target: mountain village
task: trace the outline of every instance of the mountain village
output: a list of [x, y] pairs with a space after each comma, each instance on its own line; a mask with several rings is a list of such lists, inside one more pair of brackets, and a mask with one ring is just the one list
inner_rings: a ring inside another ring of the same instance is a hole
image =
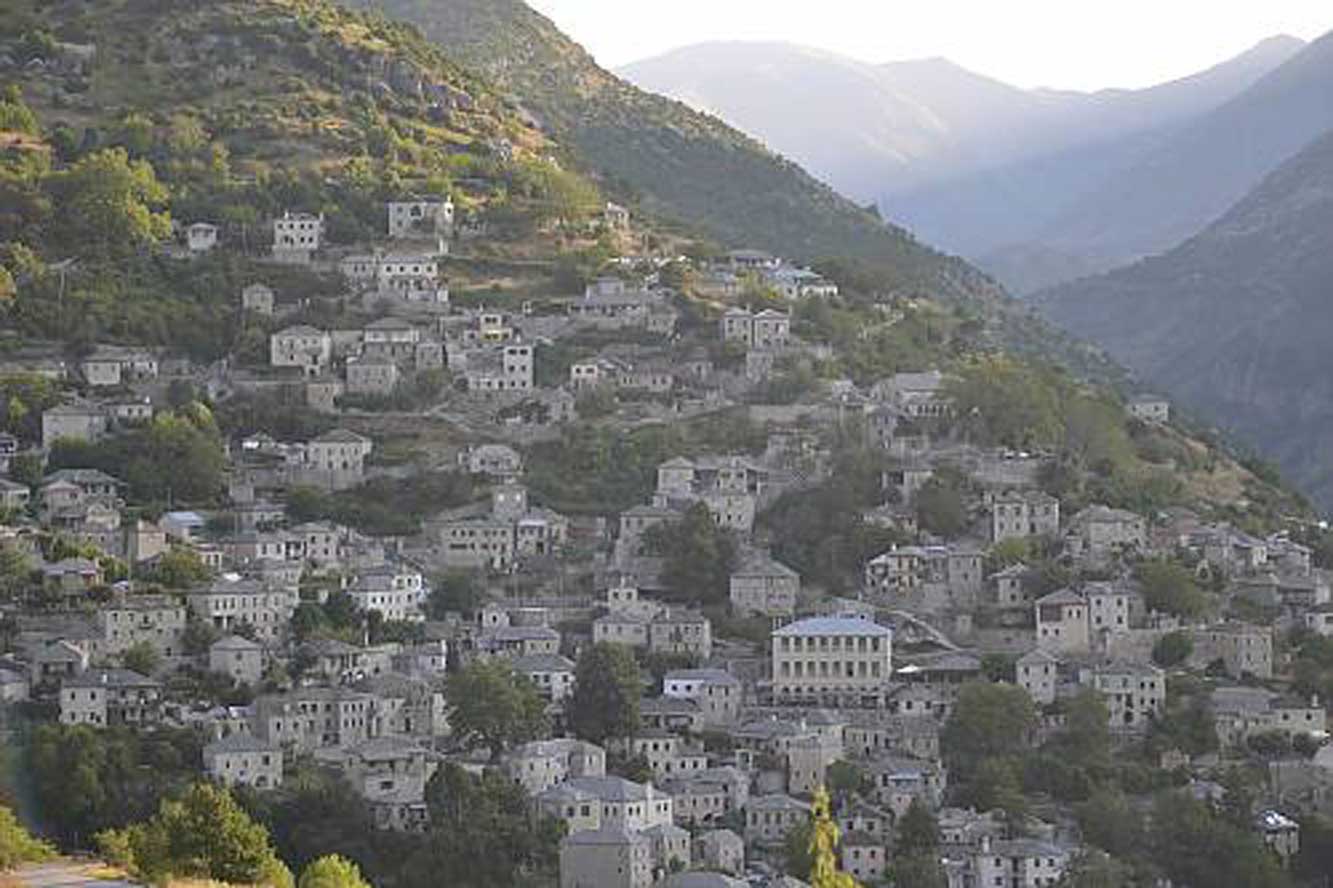
[[[1328, 577], [1304, 546], [1282, 535], [1259, 538], [1181, 510], [1143, 515], [1094, 503], [1070, 515], [1039, 484], [1050, 455], [973, 446], [954, 433], [949, 378], [927, 366], [862, 387], [836, 379], [785, 405], [755, 399], [778, 369], [828, 350], [793, 332], [792, 304], [836, 296], [836, 284], [760, 251], [736, 251], [690, 267], [696, 291], [722, 307], [702, 333], [678, 334], [679, 301], [654, 258], [628, 256], [611, 264], [625, 273], [593, 280], [581, 296], [515, 312], [449, 301], [449, 251], [485, 235], [460, 230], [449, 198], [389, 202], [384, 239], [357, 254], [328, 250], [320, 216], [294, 211], [273, 220], [270, 263], [321, 268], [341, 275], [347, 298], [373, 308], [376, 319], [350, 330], [281, 323], [303, 300], [257, 279], [234, 296], [245, 315], [275, 321], [265, 364], [199, 366], [152, 348], [99, 345], [68, 366], [55, 353], [8, 358], [4, 372], [43, 375], [70, 395], [41, 414], [40, 440], [0, 440], [9, 467], [76, 440], [90, 445], [148, 423], [183, 384], [215, 401], [263, 394], [331, 418], [331, 431], [292, 441], [263, 428], [226, 443], [227, 504], [216, 510], [170, 509], [151, 519], [126, 498], [124, 481], [96, 469], [66, 468], [3, 483], [5, 552], [27, 559], [23, 604], [5, 611], [4, 701], [39, 701], [64, 725], [191, 728], [203, 739], [199, 772], [225, 785], [275, 791], [298, 761], [312, 761], [350, 780], [383, 830], [418, 831], [427, 824], [426, 784], [441, 765], [499, 769], [527, 792], [533, 812], [561, 820], [560, 885], [635, 888], [802, 884], [781, 872], [784, 841], [810, 817], [812, 795], [837, 774], [858, 776], [838, 794], [841, 868], [866, 884], [882, 880], [895, 856], [895, 825], [918, 805], [934, 816], [949, 886], [1052, 886], [1080, 848], [1077, 826], [1059, 809], [1029, 814], [1018, 830], [997, 812], [946, 806], [950, 778], [939, 739], [964, 688], [983, 680], [1020, 687], [1037, 712], [1027, 744], [1062, 731], [1069, 701], [1092, 690], [1116, 744], [1143, 740], [1165, 714], [1169, 673], [1209, 675], [1208, 711], [1221, 746], [1200, 755], [1163, 747], [1160, 761], [1208, 798], [1220, 761], [1252, 754], [1257, 741], [1316, 748], [1328, 738], [1324, 702], [1282, 691], [1281, 632], [1333, 633]], [[595, 407], [615, 431], [703, 418], [739, 406], [764, 439], [757, 450], [720, 450], [662, 461], [650, 497], [614, 515], [563, 514], [536, 501], [525, 483], [525, 451]], [[429, 515], [415, 534], [372, 537], [331, 520], [300, 520], [287, 498], [295, 489], [342, 492], [399, 472], [367, 427], [368, 410], [425, 374], [447, 374], [450, 386], [422, 412], [442, 416], [465, 432], [437, 463], [477, 479], [477, 500]], [[777, 501], [829, 477], [834, 434], [851, 431], [886, 458], [878, 500], [861, 520], [894, 541], [863, 561], [859, 587], [833, 596], [773, 556], [756, 519]], [[489, 750], [452, 732], [448, 676], [479, 661], [499, 661], [540, 693], [550, 735]], [[718, 620], [664, 594], [665, 558], [646, 541], [699, 508], [737, 544]], [[573, 736], [567, 715], [582, 654], [604, 643], [634, 650], [644, 671], [632, 729], [596, 744]], [[1284, 859], [1300, 846], [1290, 806], [1323, 805], [1333, 780], [1329, 749], [1309, 759], [1275, 761], [1252, 827]], [[1151, 608], [1131, 566], [1158, 556], [1183, 557], [1196, 575], [1272, 620], [1185, 618]], [[915, 500], [940, 471], [966, 480], [965, 521], [954, 536], [920, 528]], [[364, 627], [352, 638], [313, 637], [293, 624], [299, 610], [344, 595]], [[431, 607], [436, 581], [466, 571], [484, 592], [467, 612]], [[1017, 552], [1029, 543], [1063, 562], [1078, 580], [1046, 592]], [[591, 331], [599, 345], [543, 381], [537, 354]], [[174, 679], [182, 670], [237, 690], [243, 703], [212, 705]], [[182, 229], [182, 256], [229, 249], [212, 224]], [[1125, 404], [1135, 423], [1169, 424], [1170, 403], [1144, 395]], [[162, 588], [162, 564], [185, 560], [201, 569], [186, 588]], [[625, 232], [629, 213], [610, 203], [598, 225]], [[1163, 666], [1163, 639], [1176, 639], [1187, 653]], [[745, 301], [759, 287], [765, 306]]]
[[[298, 0], [24, 4], [24, 25], [0, 22], [0, 727], [0, 888], [12, 867], [61, 853], [94, 857], [127, 882], [319, 888], [553, 888], [1207, 888], [1226, 876], [1253, 888], [1314, 887], [1333, 858], [1333, 759], [1326, 694], [1333, 693], [1333, 531], [1274, 468], [1092, 347], [1060, 334], [962, 259], [940, 253], [720, 122], [620, 83], [521, 1], [367, 4]], [[230, 870], [210, 858], [241, 832], [260, 850]], [[13, 836], [30, 825], [46, 852], [9, 854]]]

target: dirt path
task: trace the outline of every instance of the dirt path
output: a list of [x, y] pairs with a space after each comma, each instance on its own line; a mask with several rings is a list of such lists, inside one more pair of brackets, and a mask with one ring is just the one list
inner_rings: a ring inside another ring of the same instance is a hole
[[25, 866], [12, 873], [6, 874], [8, 878], [17, 880], [18, 885], [28, 888], [139, 888], [135, 883], [117, 879], [103, 879], [96, 876], [98, 866], [86, 861], [62, 859], [45, 864]]

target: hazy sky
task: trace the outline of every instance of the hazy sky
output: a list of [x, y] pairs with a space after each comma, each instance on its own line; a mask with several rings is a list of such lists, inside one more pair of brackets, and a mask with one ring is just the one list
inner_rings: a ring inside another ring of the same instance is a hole
[[1266, 36], [1286, 32], [1309, 40], [1333, 28], [1333, 3], [1326, 0], [950, 0], [561, 0], [527, 0], [592, 52], [603, 66], [615, 67], [689, 44], [714, 40], [779, 40], [821, 48], [875, 63], [940, 55], [973, 70], [1023, 87], [1046, 86], [1073, 89], [1145, 86], [1188, 74], [1242, 51]]

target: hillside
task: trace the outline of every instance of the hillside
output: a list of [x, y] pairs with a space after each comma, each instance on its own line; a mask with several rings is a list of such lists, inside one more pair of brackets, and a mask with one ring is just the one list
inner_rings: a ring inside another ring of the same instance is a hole
[[835, 255], [870, 263], [888, 288], [949, 296], [992, 295], [996, 286], [970, 266], [924, 247], [901, 229], [887, 225], [749, 137], [682, 104], [638, 90], [597, 66], [588, 54], [520, 0], [357, 0], [349, 5], [383, 11], [387, 15], [415, 23], [450, 54], [483, 72], [515, 97], [576, 160], [601, 177], [609, 191], [637, 204], [643, 211], [679, 221], [729, 245], [753, 245], [809, 262]]
[[[103, 340], [169, 344], [199, 357], [215, 358], [247, 343], [236, 341], [234, 294], [255, 274], [249, 263], [270, 243], [269, 219], [289, 210], [324, 214], [328, 241], [337, 248], [359, 244], [384, 230], [384, 200], [407, 193], [454, 193], [462, 213], [516, 210], [520, 219], [558, 211], [563, 198], [595, 205], [596, 191], [543, 159], [554, 147], [474, 76], [453, 63], [412, 29], [313, 0], [236, 0], [204, 5], [172, 0], [132, 0], [107, 4], [10, 2], [0, 23], [1, 75], [15, 86], [41, 123], [47, 140], [36, 150], [3, 154], [0, 263], [33, 279], [8, 310], [21, 335], [83, 344]], [[224, 240], [242, 246], [241, 254], [190, 264], [163, 262], [163, 254], [137, 249], [147, 242], [170, 248], [171, 225], [197, 222], [216, 223]], [[136, 227], [86, 212], [116, 204], [94, 193], [98, 182], [110, 183], [107, 168], [134, 181]], [[289, 288], [316, 294], [337, 291], [337, 276], [284, 269], [272, 274]], [[48, 263], [76, 260], [69, 277], [43, 273]], [[263, 332], [250, 330], [250, 346], [262, 348]]]
[[1333, 467], [1324, 444], [1333, 430], [1333, 382], [1328, 369], [1327, 344], [1333, 336], [1333, 318], [1328, 309], [1329, 282], [1333, 277], [1333, 135], [1328, 133], [1284, 164], [1213, 225], [1172, 251], [1113, 272], [1046, 291], [1035, 298], [1044, 315], [1076, 334], [1102, 344], [1114, 357], [1227, 428], [1280, 463], [1289, 476], [1327, 506], [1333, 503]]
[[875, 201], [886, 214], [928, 241], [971, 257], [982, 257], [997, 247], [1036, 233], [1074, 200], [1097, 187], [1105, 176], [1134, 162], [1177, 128], [1237, 95], [1302, 48], [1301, 40], [1274, 36], [1238, 56], [1191, 76], [1142, 90], [1108, 90], [1092, 93], [1017, 89], [939, 58], [876, 65], [784, 43], [710, 43], [687, 47], [625, 67], [621, 73], [636, 84], [714, 113], [809, 168], [813, 173], [859, 201]]

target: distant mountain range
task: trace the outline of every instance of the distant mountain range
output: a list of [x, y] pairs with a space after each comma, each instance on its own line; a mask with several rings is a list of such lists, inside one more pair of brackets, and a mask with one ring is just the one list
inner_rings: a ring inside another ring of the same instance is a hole
[[1033, 302], [1050, 318], [1075, 333], [1103, 344], [1112, 355], [1167, 391], [1214, 418], [1279, 462], [1288, 476], [1328, 507], [1333, 507], [1333, 454], [1326, 444], [1333, 436], [1333, 361], [1329, 358], [1333, 327], [1333, 134], [1329, 132], [1280, 166], [1216, 222], [1173, 250], [1101, 276], [1068, 284], [1039, 294]]
[[974, 258], [1020, 293], [1172, 247], [1212, 220], [1276, 165], [1333, 123], [1333, 62], [1330, 37], [1307, 45], [1292, 37], [1273, 37], [1232, 59], [1195, 75], [1145, 90], [1084, 93], [1016, 89], [939, 59], [874, 65], [780, 44], [705, 44], [629, 66], [622, 73], [639, 84], [716, 113], [802, 163], [857, 200], [875, 200], [885, 214], [931, 242]]

